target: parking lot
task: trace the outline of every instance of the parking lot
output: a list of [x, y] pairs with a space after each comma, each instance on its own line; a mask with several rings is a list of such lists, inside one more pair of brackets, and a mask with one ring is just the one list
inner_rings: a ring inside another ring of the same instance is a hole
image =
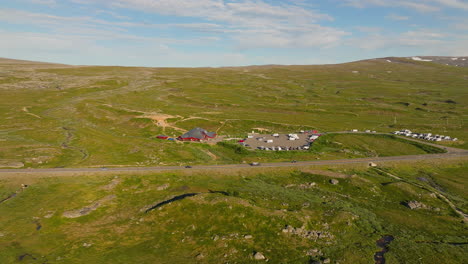
[[[249, 134], [247, 139], [240, 143], [245, 146], [253, 149], [274, 150], [286, 151], [291, 150], [307, 150], [313, 140], [310, 138], [313, 134], [298, 133], [296, 134]], [[294, 140], [290, 140], [290, 138], [294, 138]]]

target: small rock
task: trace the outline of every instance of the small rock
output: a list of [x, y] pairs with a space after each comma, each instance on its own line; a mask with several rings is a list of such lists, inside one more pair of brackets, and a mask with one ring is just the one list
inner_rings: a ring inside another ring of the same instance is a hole
[[199, 260], [204, 258], [204, 255], [201, 253], [198, 254], [194, 257]]
[[251, 235], [245, 235], [244, 238], [247, 239], [251, 239], [254, 237]]
[[214, 240], [212, 241], [217, 241], [219, 238], [218, 234], [217, 236], [216, 234], [215, 237], [214, 235], [212, 239]]
[[0, 237], [3, 237], [5, 235], [2, 233], [0, 233]]
[[311, 249], [307, 250], [306, 255], [308, 256], [312, 256], [314, 257], [320, 255], [320, 251], [318, 249], [314, 248], [315, 249]]
[[83, 243], [83, 247], [87, 247], [87, 248], [92, 246], [92, 244], [88, 243], [84, 242], [86, 243]]
[[253, 256], [255, 260], [265, 260], [265, 256], [260, 252], [255, 252]]
[[335, 185], [339, 183], [339, 181], [335, 179], [331, 179], [330, 182], [332, 185]]
[[323, 263], [326, 264], [331, 262], [330, 258], [327, 258], [323, 260]]

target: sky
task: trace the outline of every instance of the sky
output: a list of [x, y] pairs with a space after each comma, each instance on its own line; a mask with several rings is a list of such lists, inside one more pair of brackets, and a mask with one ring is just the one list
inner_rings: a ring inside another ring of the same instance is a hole
[[390, 56], [468, 56], [468, 0], [13, 0], [0, 0], [0, 57], [80, 65], [106, 65], [168, 67], [212, 67], [275, 64], [327, 64]]

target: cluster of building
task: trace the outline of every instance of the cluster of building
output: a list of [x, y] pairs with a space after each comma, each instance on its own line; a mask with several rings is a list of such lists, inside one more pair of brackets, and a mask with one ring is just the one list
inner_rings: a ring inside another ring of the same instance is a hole
[[459, 139], [455, 138], [451, 138], [450, 136], [441, 135], [437, 135], [439, 134], [434, 135], [431, 133], [415, 133], [407, 129], [403, 129], [403, 130], [393, 132], [393, 134], [398, 135], [415, 138], [422, 139], [430, 141], [444, 141], [442, 140], [449, 141], [456, 141]]
[[[176, 138], [177, 140], [182, 141], [197, 141], [197, 142], [211, 139], [216, 137], [218, 135], [214, 132], [209, 132], [206, 130], [202, 128], [197, 127]], [[156, 137], [159, 139], [168, 140], [176, 140], [174, 139], [164, 135], [160, 135]]]

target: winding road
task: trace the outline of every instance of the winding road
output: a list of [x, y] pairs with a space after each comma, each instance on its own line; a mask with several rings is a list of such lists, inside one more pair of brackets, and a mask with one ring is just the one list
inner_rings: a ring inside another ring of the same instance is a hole
[[[444, 149], [448, 152], [439, 154], [408, 155], [400, 156], [378, 157], [328, 160], [319, 160], [309, 161], [285, 162], [263, 163], [258, 167], [290, 167], [313, 166], [348, 164], [364, 164], [372, 162], [377, 163], [392, 161], [415, 161], [441, 159], [458, 158], [468, 156], [468, 150], [454, 148], [418, 141], [418, 142]], [[227, 164], [225, 165], [196, 165], [189, 169], [182, 166], [169, 166], [147, 167], [117, 167], [85, 168], [54, 168], [32, 169], [0, 169], [0, 175], [15, 174], [19, 173], [24, 174], [63, 173], [78, 173], [115, 172], [140, 172], [144, 171], [149, 172], [154, 172], [176, 170], [197, 170], [220, 169], [251, 168], [255, 168], [247, 164]], [[413, 139], [403, 138], [407, 140], [411, 140]]]

